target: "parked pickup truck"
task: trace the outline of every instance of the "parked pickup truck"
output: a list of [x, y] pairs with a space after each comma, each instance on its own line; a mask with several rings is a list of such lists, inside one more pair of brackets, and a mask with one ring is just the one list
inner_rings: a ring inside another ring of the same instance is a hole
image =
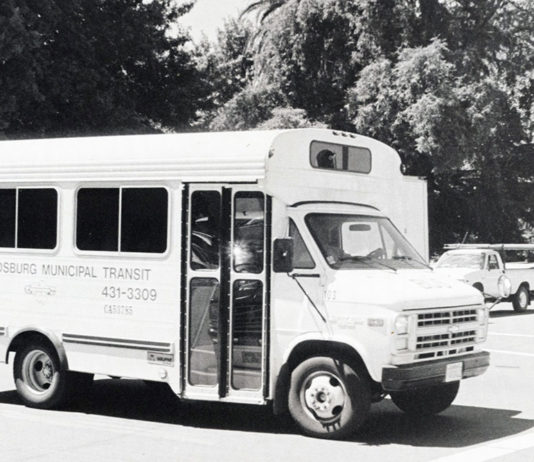
[[[501, 301], [511, 301], [516, 312], [523, 312], [527, 309], [534, 294], [534, 260], [528, 258], [529, 252], [534, 255], [534, 245], [528, 244], [447, 244], [444, 249], [449, 249], [439, 259], [434, 267], [435, 271], [461, 281], [468, 283], [479, 290], [489, 299], [501, 299]], [[523, 261], [505, 262], [501, 256], [512, 250], [516, 254], [521, 253], [526, 256]], [[509, 293], [509, 296], [502, 297], [502, 293]]]

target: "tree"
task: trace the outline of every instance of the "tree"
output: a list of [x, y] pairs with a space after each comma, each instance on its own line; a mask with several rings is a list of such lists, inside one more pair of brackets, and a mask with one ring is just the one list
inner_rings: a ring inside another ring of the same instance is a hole
[[208, 127], [217, 114], [217, 110], [245, 88], [253, 79], [254, 74], [253, 63], [253, 54], [248, 45], [253, 35], [253, 28], [249, 21], [234, 19], [225, 22], [223, 28], [218, 31], [217, 39], [214, 44], [206, 40], [201, 43], [200, 48], [201, 55], [199, 68], [205, 80], [208, 93], [198, 125]]
[[325, 125], [318, 122], [311, 121], [307, 116], [306, 112], [302, 109], [297, 109], [286, 107], [278, 107], [273, 109], [271, 118], [260, 124], [257, 128], [266, 130], [271, 129], [281, 129], [304, 128], [308, 127], [325, 128]]
[[210, 122], [210, 129], [215, 130], [243, 130], [255, 128], [260, 124], [271, 118], [273, 109], [287, 105], [284, 97], [280, 92], [277, 87], [269, 85], [246, 86], [242, 91], [238, 93], [217, 111], [215, 118]]
[[[533, 223], [532, 207], [524, 198], [532, 195], [534, 170], [528, 170], [528, 146], [520, 115], [506, 91], [493, 79], [488, 77], [472, 82], [461, 73], [463, 66], [455, 64], [455, 56], [441, 40], [434, 39], [427, 47], [402, 48], [395, 63], [385, 59], [373, 63], [363, 69], [356, 85], [348, 92], [349, 112], [357, 131], [368, 133], [395, 146], [412, 174], [426, 176], [429, 181], [429, 203], [431, 230], [431, 249], [438, 250], [444, 242], [461, 240], [467, 232], [471, 240], [495, 242], [521, 239], [520, 223]], [[528, 184], [532, 192], [527, 194]]]
[[17, 5], [14, 0], [0, 3], [0, 133], [8, 128], [12, 120], [16, 120], [22, 106], [26, 105], [28, 101], [42, 101], [42, 96], [37, 86], [37, 74], [40, 70], [32, 58], [34, 51], [40, 47], [40, 37], [37, 31], [28, 26], [25, 20], [29, 13], [29, 9], [24, 3]]
[[290, 0], [277, 8], [260, 24], [261, 46], [256, 46], [255, 61], [256, 74], [259, 79], [274, 85], [278, 85], [292, 107], [304, 109], [310, 118], [321, 121], [338, 128], [347, 128], [344, 110], [344, 93], [353, 81], [359, 66], [353, 59], [354, 41], [357, 37], [353, 15], [355, 8], [355, 3], [342, 0]]
[[244, 16], [252, 13], [256, 13], [258, 17], [260, 24], [264, 22], [272, 15], [283, 6], [291, 0], [256, 0], [246, 7], [240, 16]]
[[69, 135], [74, 134], [98, 134], [149, 131], [165, 128], [185, 128], [194, 119], [204, 91], [192, 52], [185, 47], [189, 39], [180, 32], [174, 37], [168, 34], [169, 26], [191, 7], [191, 3], [176, 8], [170, 0], [151, 1], [133, 0], [52, 0], [45, 2], [38, 0], [6, 0], [0, 12], [0, 23], [9, 24], [8, 33], [0, 34], [0, 102], [9, 101], [8, 110], [0, 113], [1, 125], [8, 137]]

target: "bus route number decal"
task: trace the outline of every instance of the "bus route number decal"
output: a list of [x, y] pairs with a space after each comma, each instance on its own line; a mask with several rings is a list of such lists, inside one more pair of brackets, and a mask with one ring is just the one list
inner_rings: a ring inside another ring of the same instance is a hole
[[121, 299], [130, 300], [145, 301], [149, 301], [153, 302], [157, 300], [157, 290], [153, 288], [138, 288], [114, 286], [105, 286], [100, 294], [105, 297], [111, 299]]

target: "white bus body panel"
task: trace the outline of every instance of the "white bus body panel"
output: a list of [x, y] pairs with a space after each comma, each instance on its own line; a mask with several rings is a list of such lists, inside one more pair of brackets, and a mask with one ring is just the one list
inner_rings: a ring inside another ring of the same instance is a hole
[[[232, 132], [207, 134], [149, 135], [0, 142], [0, 187], [38, 186], [57, 187], [59, 194], [58, 248], [52, 251], [31, 251], [4, 249], [0, 252], [0, 362], [5, 359], [6, 348], [19, 331], [34, 327], [52, 332], [64, 345], [70, 369], [119, 376], [168, 381], [176, 393], [181, 393], [180, 363], [181, 255], [182, 184], [188, 182], [212, 182], [232, 184], [251, 183], [273, 198], [272, 239], [287, 236], [288, 207], [302, 202], [331, 201], [363, 204], [390, 218], [424, 257], [428, 257], [426, 183], [421, 179], [404, 177], [400, 171], [400, 159], [395, 151], [382, 143], [359, 135], [346, 136], [328, 130], [304, 129], [287, 131]], [[75, 199], [77, 189], [84, 186], [131, 186], [135, 185], [165, 187], [169, 192], [168, 251], [161, 255], [80, 252], [75, 249]], [[270, 358], [271, 363], [269, 392], [271, 397], [279, 367], [294, 346], [304, 339], [318, 338], [349, 342], [345, 325], [329, 331], [295, 283], [288, 278], [285, 290], [271, 292], [272, 316]], [[314, 140], [369, 148], [373, 154], [371, 174], [324, 170], [311, 167], [309, 149]], [[365, 357], [373, 353], [375, 364], [381, 364], [390, 352], [383, 347], [378, 356], [371, 351], [376, 337], [386, 332], [373, 332], [362, 328], [361, 340], [350, 344]], [[326, 306], [324, 287], [304, 281], [320, 308]], [[156, 300], [136, 299], [136, 293], [155, 290]], [[113, 286], [120, 295], [112, 298], [106, 295]], [[316, 263], [321, 259], [317, 249], [310, 248]], [[306, 242], [313, 242], [309, 233], [303, 228]], [[378, 365], [372, 375], [379, 376]], [[157, 355], [149, 360], [151, 350]]]

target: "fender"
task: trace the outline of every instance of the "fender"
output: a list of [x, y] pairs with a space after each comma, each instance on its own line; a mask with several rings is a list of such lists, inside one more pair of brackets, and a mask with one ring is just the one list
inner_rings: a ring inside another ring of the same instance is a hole
[[52, 344], [56, 350], [59, 358], [60, 366], [61, 370], [68, 370], [68, 362], [64, 346], [55, 333], [50, 330], [33, 327], [22, 327], [24, 328], [17, 329], [15, 335], [13, 335], [6, 350], [5, 361], [6, 365], [8, 362], [10, 352], [14, 351], [25, 342], [24, 338], [27, 336], [28, 338], [34, 336], [44, 338]]
[[[378, 382], [381, 380], [381, 376], [376, 373], [381, 374], [381, 371], [375, 371], [372, 365], [373, 363], [370, 359], [371, 356], [365, 344], [361, 342], [356, 338], [351, 336], [337, 335], [333, 337], [328, 337], [318, 332], [309, 332], [293, 339], [289, 344], [284, 352], [282, 364], [286, 364], [291, 354], [298, 345], [306, 341], [331, 342], [341, 344], [345, 344], [359, 354], [369, 373], [372, 379]], [[387, 361], [382, 361], [381, 364], [386, 364]]]
[[[289, 364], [291, 355], [300, 344], [311, 342], [324, 343], [335, 344], [353, 351], [357, 355], [359, 355], [367, 373], [373, 381], [377, 382], [381, 381], [381, 370], [378, 371], [373, 370], [372, 365], [369, 361], [369, 353], [362, 344], [352, 337], [340, 336], [333, 338], [328, 338], [322, 335], [318, 332], [311, 332], [297, 337], [289, 344], [284, 353], [283, 357], [283, 361], [278, 371], [278, 375], [274, 379], [274, 383], [273, 410], [276, 415], [281, 414], [287, 411], [287, 395], [292, 367], [296, 366]], [[384, 359], [378, 354], [377, 357], [379, 363]], [[326, 351], [323, 353], [327, 354], [330, 352]], [[380, 376], [377, 376], [377, 372]]]

